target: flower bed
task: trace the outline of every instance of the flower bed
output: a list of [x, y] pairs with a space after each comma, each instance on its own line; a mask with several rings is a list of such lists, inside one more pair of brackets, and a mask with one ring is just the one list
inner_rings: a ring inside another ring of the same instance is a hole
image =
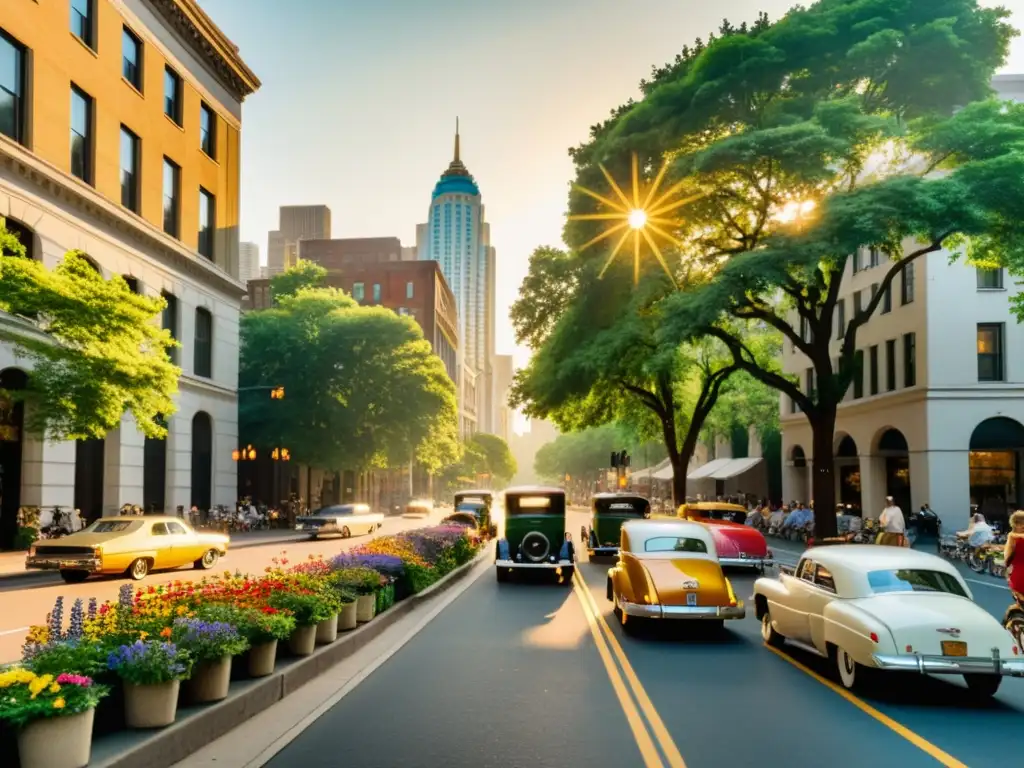
[[330, 560], [315, 557], [295, 566], [279, 558], [259, 577], [227, 572], [218, 577], [138, 589], [124, 584], [117, 601], [75, 600], [65, 620], [65, 601], [59, 597], [45, 624], [30, 628], [21, 663], [0, 672], [0, 749], [15, 734], [22, 753], [21, 768], [82, 768], [82, 747], [61, 752], [68, 757], [62, 763], [40, 746], [58, 738], [50, 733], [58, 725], [80, 740], [85, 732], [105, 733], [126, 727], [149, 728], [166, 726], [175, 720], [179, 693], [194, 703], [216, 701], [226, 697], [234, 658], [242, 659], [250, 677], [271, 674], [280, 641], [295, 655], [309, 655], [315, 643], [330, 643], [341, 632], [371, 619], [407, 595], [418, 593], [473, 558], [482, 543], [466, 527], [445, 525], [378, 538]]

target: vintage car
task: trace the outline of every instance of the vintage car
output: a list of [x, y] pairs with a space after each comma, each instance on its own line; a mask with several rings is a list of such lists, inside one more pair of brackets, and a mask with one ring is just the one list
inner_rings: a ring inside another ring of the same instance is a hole
[[67, 583], [80, 583], [95, 574], [125, 574], [135, 580], [143, 579], [151, 570], [176, 568], [190, 563], [197, 569], [211, 569], [227, 551], [230, 539], [224, 534], [196, 531], [185, 521], [175, 516], [153, 516], [103, 517], [83, 530], [58, 539], [46, 540], [31, 547], [26, 560], [26, 569], [57, 570]]
[[593, 496], [591, 506], [592, 510], [591, 525], [582, 527], [581, 537], [590, 557], [614, 556], [619, 550], [621, 525], [628, 520], [649, 518], [651, 514], [651, 503], [643, 496], [624, 493], [600, 493]]
[[308, 532], [312, 541], [323, 535], [339, 535], [345, 539], [356, 533], [364, 532], [371, 534], [383, 526], [384, 514], [372, 512], [368, 505], [354, 503], [326, 506], [309, 515], [296, 518], [296, 529]]
[[763, 534], [751, 526], [744, 524], [747, 513], [743, 506], [724, 502], [698, 502], [685, 504], [679, 507], [678, 517], [684, 519], [707, 524], [713, 533], [721, 565], [728, 567], [749, 567], [763, 573], [765, 568], [773, 565], [774, 557]]
[[428, 519], [433, 512], [433, 502], [429, 500], [413, 500], [406, 504], [402, 517], [410, 519]]
[[491, 490], [463, 490], [454, 495], [454, 505], [455, 511], [469, 512], [477, 516], [479, 529], [493, 536], [497, 535], [496, 517], [495, 513], [496, 509], [497, 494]]
[[565, 534], [566, 498], [563, 489], [536, 487], [518, 487], [504, 491], [504, 535], [497, 541], [495, 561], [498, 582], [506, 581], [518, 570], [549, 570], [559, 577], [560, 583], [570, 584], [575, 568], [575, 551], [570, 535]]
[[607, 598], [613, 602], [616, 616], [627, 630], [636, 626], [634, 619], [684, 619], [710, 621], [721, 627], [726, 619], [742, 619], [745, 615], [744, 605], [736, 596], [731, 584], [724, 575], [717, 556], [715, 539], [707, 526], [686, 521], [672, 520], [630, 520], [621, 525], [618, 563], [607, 572]]
[[1004, 675], [1024, 676], [1024, 659], [1018, 656], [1013, 636], [995, 618], [973, 601], [971, 591], [955, 567], [944, 559], [909, 548], [853, 544], [842, 546], [817, 547], [806, 550], [795, 568], [782, 567], [777, 578], [761, 578], [755, 581], [754, 598], [757, 618], [761, 621], [762, 637], [771, 646], [780, 647], [785, 642], [832, 660], [841, 685], [851, 689], [873, 670], [962, 675], [970, 691], [982, 696], [994, 696]]

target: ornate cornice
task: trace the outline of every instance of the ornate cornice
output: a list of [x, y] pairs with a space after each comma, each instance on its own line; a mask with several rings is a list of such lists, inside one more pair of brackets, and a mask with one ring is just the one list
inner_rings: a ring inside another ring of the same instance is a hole
[[255, 92], [261, 85], [259, 80], [243, 61], [236, 46], [231, 42], [194, 0], [147, 0], [148, 3], [191, 48], [196, 51], [221, 83], [240, 101]]
[[0, 166], [25, 180], [44, 196], [59, 203], [65, 203], [74, 208], [81, 217], [101, 226], [115, 230], [148, 255], [155, 257], [157, 262], [189, 276], [199, 283], [240, 299], [245, 290], [243, 285], [218, 266], [195, 253], [142, 218], [112, 203], [86, 184], [52, 166], [4, 136], [0, 136]]

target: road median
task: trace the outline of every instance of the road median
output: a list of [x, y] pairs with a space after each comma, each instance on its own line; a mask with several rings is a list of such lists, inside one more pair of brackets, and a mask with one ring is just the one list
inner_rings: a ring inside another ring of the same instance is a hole
[[285, 698], [326, 671], [342, 662], [367, 645], [404, 617], [466, 577], [485, 559], [493, 556], [490, 546], [486, 546], [473, 558], [424, 590], [401, 601], [368, 623], [339, 637], [335, 642], [320, 647], [309, 657], [279, 660], [275, 673], [263, 679], [232, 681], [229, 698], [215, 704], [180, 708], [175, 723], [157, 732], [121, 731], [96, 739], [93, 744], [90, 766], [94, 768], [167, 768], [187, 758], [208, 744], [225, 735], [256, 715]]

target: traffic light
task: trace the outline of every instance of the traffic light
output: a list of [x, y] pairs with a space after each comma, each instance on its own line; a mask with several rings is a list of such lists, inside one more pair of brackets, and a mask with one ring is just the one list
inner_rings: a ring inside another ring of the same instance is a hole
[[626, 468], [630, 467], [631, 463], [631, 458], [624, 449], [622, 452], [621, 465]]
[[618, 467], [618, 452], [612, 452], [611, 455], [610, 465], [613, 469]]
[[281, 387], [272, 388], [270, 392], [271, 399], [275, 399], [280, 400], [284, 399], [285, 393], [284, 386], [279, 386]]

